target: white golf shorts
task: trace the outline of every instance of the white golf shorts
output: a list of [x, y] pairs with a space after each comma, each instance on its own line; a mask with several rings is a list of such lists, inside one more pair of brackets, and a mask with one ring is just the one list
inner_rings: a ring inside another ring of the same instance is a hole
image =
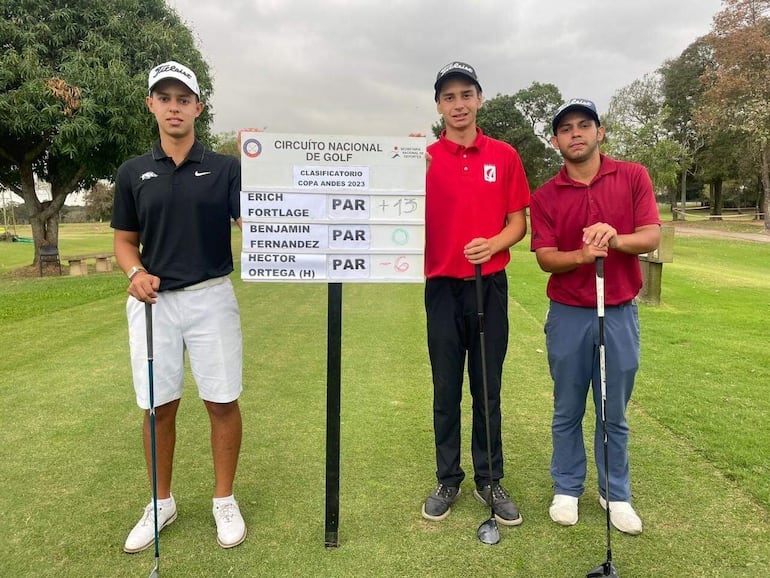
[[[193, 376], [202, 400], [219, 403], [228, 403], [238, 399], [242, 391], [242, 337], [239, 309], [230, 278], [223, 277], [210, 280], [186, 289], [161, 292], [152, 308], [153, 318], [153, 377], [154, 405], [157, 407], [181, 398], [185, 372], [185, 351], [187, 351]], [[140, 408], [150, 409], [148, 358], [145, 304], [129, 296], [126, 307], [129, 331], [129, 342], [136, 400]]]

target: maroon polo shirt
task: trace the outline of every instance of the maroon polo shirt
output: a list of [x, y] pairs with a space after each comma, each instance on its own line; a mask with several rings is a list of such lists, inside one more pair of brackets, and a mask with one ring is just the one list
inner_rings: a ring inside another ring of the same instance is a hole
[[[505, 226], [507, 214], [522, 210], [529, 205], [530, 191], [522, 163], [516, 150], [508, 144], [486, 136], [477, 127], [477, 137], [472, 145], [466, 147], [447, 140], [444, 131], [436, 142], [426, 148], [432, 158], [426, 175], [425, 254], [425, 274], [427, 278], [439, 277], [468, 278], [474, 276], [474, 267], [464, 255], [464, 246], [476, 237], [490, 238], [498, 234]], [[510, 260], [509, 251], [503, 250], [492, 256], [491, 260], [482, 266], [482, 273], [486, 275], [502, 271]]]
[[[542, 248], [553, 247], [560, 251], [572, 251], [582, 248], [583, 228], [601, 221], [610, 224], [621, 234], [631, 234], [637, 227], [661, 223], [651, 181], [645, 168], [639, 164], [616, 160], [601, 154], [601, 165], [598, 173], [588, 185], [572, 180], [568, 175], [565, 167], [533, 194], [530, 210], [532, 251]], [[605, 261], [605, 301], [607, 305], [617, 305], [633, 299], [639, 292], [642, 282], [638, 256], [610, 250]], [[595, 266], [580, 266], [570, 272], [551, 274], [547, 287], [547, 295], [552, 300], [569, 306], [596, 307]]]

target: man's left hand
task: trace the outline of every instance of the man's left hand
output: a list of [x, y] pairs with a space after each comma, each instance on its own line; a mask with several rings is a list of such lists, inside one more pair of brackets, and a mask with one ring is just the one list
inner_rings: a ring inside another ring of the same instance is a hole
[[475, 238], [468, 243], [464, 248], [464, 254], [470, 263], [476, 265], [488, 262], [493, 254], [493, 251], [487, 238]]
[[616, 248], [617, 244], [617, 232], [615, 228], [606, 223], [599, 222], [583, 229], [583, 242], [588, 245], [592, 245], [599, 248]]

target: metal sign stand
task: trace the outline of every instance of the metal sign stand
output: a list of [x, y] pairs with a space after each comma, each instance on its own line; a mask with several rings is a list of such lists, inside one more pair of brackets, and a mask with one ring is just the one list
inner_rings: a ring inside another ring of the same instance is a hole
[[339, 544], [338, 530], [339, 524], [340, 443], [341, 367], [342, 297], [342, 283], [328, 283], [327, 373], [326, 451], [326, 495], [325, 548], [337, 548]]

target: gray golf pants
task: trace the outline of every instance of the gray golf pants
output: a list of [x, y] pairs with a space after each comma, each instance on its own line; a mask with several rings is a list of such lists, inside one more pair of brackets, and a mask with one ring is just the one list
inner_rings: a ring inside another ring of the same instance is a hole
[[[551, 301], [545, 325], [546, 341], [550, 370], [554, 385], [554, 410], [552, 424], [553, 449], [551, 471], [555, 493], [578, 497], [583, 494], [586, 471], [586, 459], [582, 425], [589, 385], [593, 390], [595, 416], [594, 455], [598, 473], [599, 494], [604, 496], [605, 480], [601, 415], [601, 392], [597, 309], [568, 306]], [[631, 301], [622, 305], [606, 307], [604, 324], [606, 372], [606, 416], [608, 435], [609, 477], [610, 501], [628, 501], [631, 495], [629, 461], [627, 449], [629, 430], [625, 415], [628, 402], [631, 396], [640, 357], [640, 334], [636, 301]]]

